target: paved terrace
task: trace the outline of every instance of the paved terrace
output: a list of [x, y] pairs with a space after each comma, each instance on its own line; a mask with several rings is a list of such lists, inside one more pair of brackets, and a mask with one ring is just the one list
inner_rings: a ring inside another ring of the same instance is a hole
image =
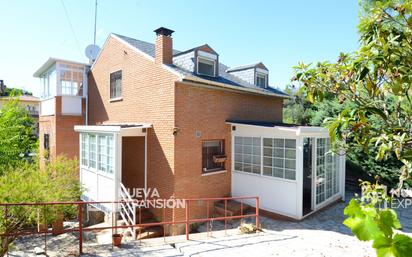
[[[95, 243], [90, 239], [84, 245], [85, 256], [128, 256], [161, 257], [186, 256], [201, 257], [223, 256], [227, 257], [234, 256], [265, 256], [322, 257], [336, 257], [345, 256], [357, 257], [376, 256], [369, 243], [358, 241], [342, 223], [344, 218], [343, 210], [347, 203], [340, 202], [300, 222], [294, 222], [282, 221], [261, 217], [261, 221], [264, 231], [258, 234], [239, 235], [237, 228], [227, 230], [227, 235], [222, 231], [214, 232], [207, 237], [206, 233], [191, 234], [191, 241], [185, 241], [185, 236], [167, 237], [165, 242], [163, 238], [145, 240], [140, 243], [136, 241], [128, 241], [120, 248], [112, 248], [110, 244], [103, 245]], [[76, 235], [67, 234], [48, 238], [48, 256], [75, 256], [78, 242]], [[17, 241], [16, 248], [9, 256], [36, 256], [33, 249], [37, 246], [43, 247], [44, 237], [38, 236]], [[408, 209], [398, 209], [399, 216], [404, 227], [404, 232], [412, 236], [412, 209], [410, 205]], [[214, 231], [222, 228], [222, 224], [213, 224]], [[348, 193], [348, 200], [354, 193]], [[232, 224], [233, 228], [239, 224]]]

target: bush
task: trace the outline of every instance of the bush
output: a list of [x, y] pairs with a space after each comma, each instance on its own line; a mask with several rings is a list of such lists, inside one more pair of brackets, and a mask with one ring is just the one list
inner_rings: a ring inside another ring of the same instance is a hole
[[[24, 164], [14, 169], [8, 170], [0, 178], [0, 203], [20, 203], [27, 202], [31, 203], [65, 201], [78, 201], [81, 194], [81, 190], [78, 178], [78, 168], [77, 161], [60, 157], [52, 163], [48, 164], [44, 169], [40, 169], [38, 163]], [[8, 207], [7, 220], [5, 218], [5, 207], [0, 208], [0, 234], [18, 232], [25, 228], [34, 226], [39, 222], [49, 224], [58, 218], [61, 213], [71, 216], [76, 214], [76, 206], [68, 205], [62, 205], [60, 206], [12, 206]], [[8, 237], [0, 236], [0, 256], [4, 256], [15, 237]]]

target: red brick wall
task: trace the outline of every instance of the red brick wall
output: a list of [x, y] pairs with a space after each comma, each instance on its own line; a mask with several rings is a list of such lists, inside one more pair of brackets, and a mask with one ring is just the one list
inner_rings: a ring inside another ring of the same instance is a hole
[[123, 137], [122, 142], [122, 180], [125, 187], [131, 190], [134, 188], [144, 188], [144, 163], [145, 159], [144, 144], [144, 137]]
[[63, 155], [69, 158], [79, 159], [79, 134], [74, 131], [74, 125], [85, 125], [85, 99], [83, 99], [82, 104], [83, 115], [81, 116], [61, 115], [61, 98], [59, 95], [56, 99], [56, 146], [56, 155]]
[[[282, 99], [275, 97], [261, 96], [243, 93], [225, 91], [198, 87], [177, 82], [176, 85], [176, 94], [175, 119], [176, 125], [180, 130], [175, 138], [175, 185], [176, 197], [181, 198], [192, 197], [218, 197], [229, 196], [231, 192], [231, 127], [225, 123], [227, 119], [253, 120], [260, 121], [282, 121]], [[202, 140], [223, 139], [225, 143], [225, 153], [228, 158], [225, 165], [227, 172], [202, 176]], [[196, 131], [201, 132], [201, 136], [196, 138]], [[191, 213], [195, 215], [195, 211], [191, 209]]]
[[43, 165], [45, 161], [44, 136], [44, 134], [49, 134], [49, 153], [50, 158], [49, 160], [53, 161], [56, 155], [56, 139], [55, 120], [55, 116], [40, 116], [39, 119], [39, 151], [40, 163]]

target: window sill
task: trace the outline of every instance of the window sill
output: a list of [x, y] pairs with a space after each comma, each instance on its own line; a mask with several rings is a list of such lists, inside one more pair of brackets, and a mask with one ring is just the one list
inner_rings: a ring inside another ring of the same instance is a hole
[[116, 102], [121, 101], [124, 99], [121, 97], [117, 97], [119, 98], [113, 98], [109, 99], [109, 102]]
[[202, 176], [206, 176], [218, 174], [225, 173], [228, 171], [226, 170], [218, 170], [216, 171], [209, 171], [211, 172], [202, 173], [201, 177]]

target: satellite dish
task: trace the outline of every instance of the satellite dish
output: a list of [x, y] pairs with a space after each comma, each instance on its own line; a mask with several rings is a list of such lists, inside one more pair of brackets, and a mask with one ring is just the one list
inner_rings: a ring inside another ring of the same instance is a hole
[[89, 58], [90, 62], [91, 62], [95, 61], [98, 55], [100, 50], [99, 46], [92, 44], [90, 45], [88, 45], [85, 50], [85, 55]]

